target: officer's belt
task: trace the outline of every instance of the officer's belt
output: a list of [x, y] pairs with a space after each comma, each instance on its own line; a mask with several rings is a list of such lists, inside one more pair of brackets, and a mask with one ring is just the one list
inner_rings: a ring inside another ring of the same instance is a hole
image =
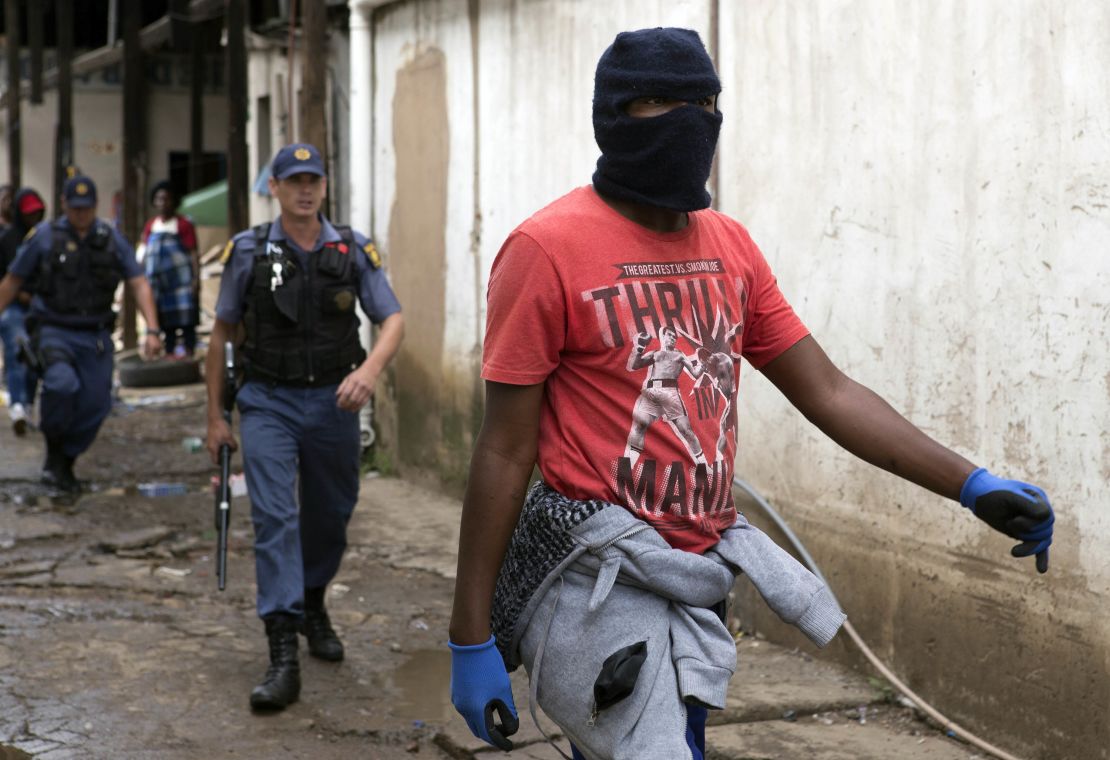
[[81, 332], [88, 332], [111, 331], [115, 324], [115, 315], [110, 319], [97, 321], [92, 323], [83, 321], [78, 317], [72, 318], [69, 322], [69, 318], [40, 313], [35, 315], [39, 325]]
[[[248, 358], [245, 370], [245, 380], [292, 387], [318, 387], [335, 384], [341, 381], [365, 359], [365, 351], [359, 346], [357, 350], [335, 353], [325, 357], [320, 355], [314, 357], [313, 377], [309, 378], [301, 355], [296, 353], [255, 348], [244, 351]], [[281, 370], [275, 371], [275, 366]]]

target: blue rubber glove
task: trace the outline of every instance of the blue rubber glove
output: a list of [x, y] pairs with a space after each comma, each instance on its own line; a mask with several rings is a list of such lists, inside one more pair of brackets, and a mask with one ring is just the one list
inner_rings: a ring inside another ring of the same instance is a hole
[[[502, 658], [495, 645], [495, 639], [492, 635], [485, 644], [462, 646], [447, 642], [452, 654], [451, 679], [451, 696], [453, 705], [462, 716], [475, 736], [504, 751], [511, 751], [514, 745], [506, 738], [518, 731], [519, 723], [508, 674]], [[495, 711], [500, 718], [501, 724], [494, 723]]]
[[960, 502], [994, 529], [1023, 542], [1010, 550], [1014, 557], [1036, 556], [1036, 567], [1039, 573], [1047, 573], [1049, 561], [1049, 547], [1052, 542], [1054, 514], [1046, 494], [1039, 487], [1023, 482], [998, 478], [982, 467], [972, 472], [961, 489]]

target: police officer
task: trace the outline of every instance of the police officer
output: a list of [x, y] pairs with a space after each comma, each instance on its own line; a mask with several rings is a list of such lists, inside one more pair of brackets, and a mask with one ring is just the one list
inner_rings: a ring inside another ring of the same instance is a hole
[[[224, 343], [242, 326], [246, 335], [239, 354], [245, 359], [244, 382], [238, 393], [245, 470], [254, 524], [258, 614], [264, 621], [271, 661], [262, 682], [251, 691], [250, 706], [257, 710], [279, 710], [298, 699], [300, 687], [297, 632], [304, 633], [311, 655], [329, 661], [341, 661], [345, 653], [325, 610], [323, 593], [337, 572], [346, 543], [346, 527], [358, 496], [360, 443], [358, 413], [372, 396], [378, 377], [399, 347], [404, 328], [399, 304], [390, 287], [373, 244], [361, 234], [330, 223], [319, 211], [328, 186], [321, 155], [313, 145], [301, 143], [283, 147], [272, 159], [269, 189], [281, 207], [277, 219], [237, 234], [224, 250], [224, 269], [207, 360], [208, 408], [208, 449], [215, 463], [221, 444], [236, 445], [222, 415]], [[370, 319], [382, 327], [369, 356], [360, 345], [356, 299]]]
[[36, 226], [0, 283], [0, 312], [10, 304], [25, 281], [35, 276], [35, 289], [28, 322], [44, 372], [39, 426], [46, 440], [47, 454], [42, 476], [45, 484], [73, 494], [81, 490], [73, 471], [74, 459], [90, 446], [111, 407], [111, 384], [113, 368], [113, 346], [111, 335], [115, 320], [113, 305], [117, 284], [126, 279], [146, 322], [144, 354], [151, 357], [161, 349], [157, 318], [150, 287], [128, 241], [110, 225], [96, 216], [97, 188], [90, 178], [78, 175], [67, 180], [63, 190], [63, 217]]

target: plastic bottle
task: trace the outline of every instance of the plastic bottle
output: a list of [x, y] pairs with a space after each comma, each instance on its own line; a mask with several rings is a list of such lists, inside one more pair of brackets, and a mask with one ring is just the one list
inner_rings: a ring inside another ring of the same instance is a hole
[[138, 490], [141, 495], [149, 497], [158, 497], [182, 495], [186, 494], [188, 490], [187, 486], [183, 483], [157, 482], [151, 483], [142, 483], [138, 485]]
[[192, 436], [181, 439], [182, 446], [187, 453], [196, 453], [202, 451], [205, 447], [205, 443], [203, 439], [199, 437]]

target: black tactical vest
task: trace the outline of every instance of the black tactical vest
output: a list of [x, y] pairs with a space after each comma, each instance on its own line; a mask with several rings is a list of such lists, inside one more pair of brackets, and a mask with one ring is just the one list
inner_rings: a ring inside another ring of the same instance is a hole
[[359, 288], [358, 270], [353, 260], [356, 250], [350, 228], [337, 226], [342, 240], [325, 244], [322, 249], [307, 254], [307, 270], [285, 241], [268, 241], [270, 223], [254, 227], [255, 246], [253, 269], [246, 288], [244, 320], [246, 331], [243, 353], [247, 359], [247, 379], [293, 386], [321, 386], [337, 383], [364, 361], [366, 354], [359, 340], [359, 320], [355, 310]]
[[36, 288], [47, 309], [47, 313], [40, 316], [43, 323], [78, 329], [108, 329], [115, 323], [113, 305], [116, 289], [123, 277], [123, 268], [119, 258], [114, 235], [104, 222], [96, 220], [84, 240], [78, 240], [72, 229], [57, 220], [51, 224], [52, 240], [51, 250], [42, 258]]

